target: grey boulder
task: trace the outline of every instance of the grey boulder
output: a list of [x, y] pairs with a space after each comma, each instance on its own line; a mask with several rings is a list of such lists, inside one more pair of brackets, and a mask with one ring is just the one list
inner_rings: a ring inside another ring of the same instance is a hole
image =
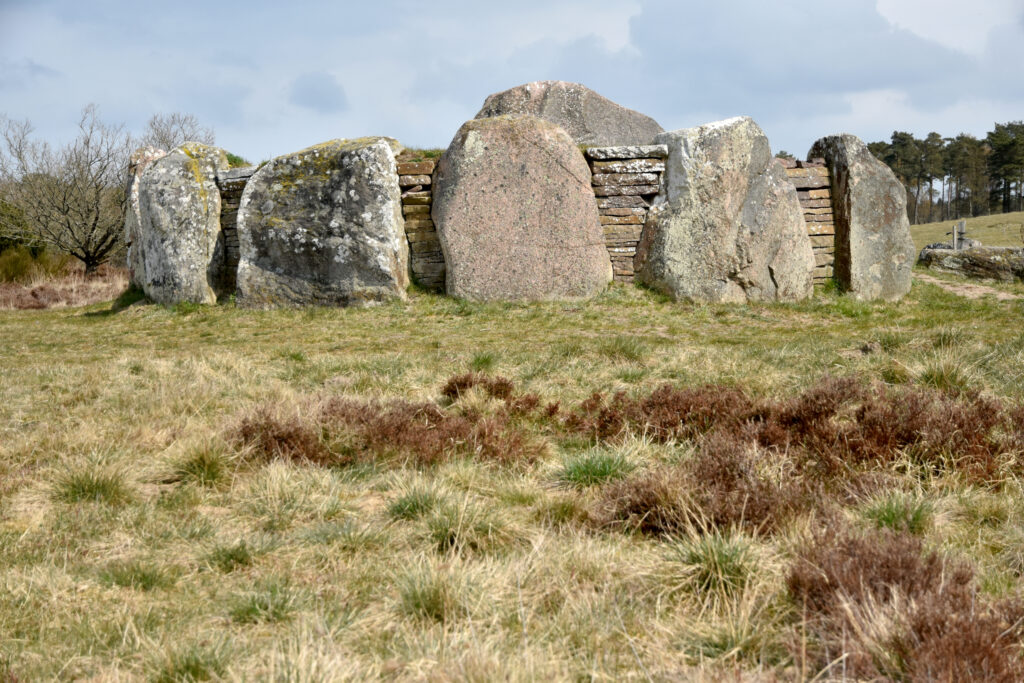
[[538, 81], [519, 86], [488, 96], [475, 118], [479, 119], [511, 114], [530, 114], [549, 121], [565, 129], [577, 144], [604, 146], [645, 145], [664, 130], [657, 122], [642, 113], [623, 107], [580, 84], [561, 81]]
[[954, 250], [946, 245], [939, 245], [939, 249], [930, 244], [920, 254], [919, 263], [930, 269], [957, 274], [976, 279], [988, 279], [1006, 282], [1024, 279], [1024, 249], [1011, 247], [993, 247], [979, 246], [963, 249]]
[[246, 184], [238, 211], [237, 225], [240, 256], [237, 277], [237, 300], [240, 305], [260, 308], [314, 304], [337, 306], [372, 304], [394, 299], [404, 299], [409, 281], [409, 250], [405, 236], [395, 156], [402, 148], [396, 141], [383, 137], [370, 137], [351, 140], [334, 140], [274, 159], [258, 170]]
[[187, 142], [151, 163], [139, 178], [138, 199], [140, 222], [139, 229], [141, 252], [137, 257], [142, 264], [141, 284], [147, 296], [157, 303], [172, 304], [185, 302], [207, 304], [216, 303], [218, 294], [215, 288], [222, 279], [223, 249], [220, 225], [220, 196], [216, 181], [217, 172], [229, 166], [224, 150], [194, 142]]
[[166, 155], [166, 151], [150, 146], [137, 149], [130, 157], [128, 172], [128, 190], [127, 205], [125, 213], [125, 242], [127, 249], [127, 264], [130, 271], [130, 279], [132, 284], [140, 288], [144, 287], [144, 260], [142, 254], [142, 243], [141, 229], [142, 219], [140, 206], [139, 191], [141, 176], [151, 163]]
[[812, 295], [814, 259], [797, 195], [781, 164], [772, 157], [767, 137], [750, 117], [738, 117], [693, 128], [664, 133], [654, 141], [669, 146], [663, 193], [652, 209], [643, 230], [635, 261], [637, 280], [678, 300], [700, 302], [797, 301]]
[[865, 144], [854, 135], [842, 134], [822, 138], [815, 142], [808, 154], [808, 158], [824, 157], [832, 176], [832, 200], [835, 229], [835, 254], [834, 275], [841, 289], [848, 292], [858, 300], [898, 300], [910, 291], [913, 265], [916, 253], [910, 232], [906, 209], [906, 191], [890, 169], [872, 155]]
[[450, 295], [474, 300], [503, 301], [587, 298], [603, 290], [612, 277], [611, 261], [604, 243], [588, 165], [576, 145], [562, 127], [528, 114], [470, 120], [460, 128], [436, 168], [432, 212], [446, 262], [446, 289]]

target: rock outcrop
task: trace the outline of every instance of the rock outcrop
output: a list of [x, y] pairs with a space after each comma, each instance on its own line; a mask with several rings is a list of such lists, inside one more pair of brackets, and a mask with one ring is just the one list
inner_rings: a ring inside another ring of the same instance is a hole
[[975, 246], [970, 248], [955, 250], [951, 248], [924, 248], [919, 257], [919, 263], [931, 269], [957, 274], [976, 279], [988, 279], [1009, 282], [1016, 280], [1024, 280], [1024, 248]]
[[250, 307], [298, 306], [311, 304], [341, 306], [368, 304], [403, 298], [409, 282], [408, 245], [405, 238], [395, 156], [402, 148], [396, 141], [381, 136], [357, 139], [331, 141], [274, 159], [258, 170], [247, 183], [239, 209], [237, 222], [240, 256], [237, 278], [237, 302]]
[[832, 181], [832, 199], [835, 229], [835, 254], [834, 275], [841, 289], [848, 292], [858, 300], [897, 300], [909, 292], [911, 285], [911, 271], [916, 253], [911, 237], [906, 210], [906, 191], [891, 170], [872, 155], [865, 144], [853, 135], [843, 134], [820, 138], [811, 148], [807, 158], [823, 157], [830, 170]]
[[694, 128], [662, 133], [654, 141], [668, 146], [668, 159], [661, 203], [653, 207], [645, 225], [636, 257], [637, 280], [678, 300], [704, 302], [795, 301], [811, 296], [814, 259], [797, 195], [781, 164], [772, 157], [767, 137], [751, 118], [739, 117]]
[[611, 262], [604, 244], [587, 163], [569, 134], [553, 123], [527, 114], [470, 120], [461, 127], [439, 163], [435, 174], [432, 213], [446, 261], [446, 289], [450, 295], [475, 300], [535, 300], [585, 298], [600, 292], [612, 278]]
[[133, 240], [133, 252], [137, 241], [142, 247], [138, 257], [142, 264], [141, 284], [147, 296], [157, 303], [171, 304], [183, 302], [209, 304], [217, 302], [217, 284], [222, 282], [223, 252], [220, 224], [220, 196], [216, 181], [217, 172], [229, 166], [224, 150], [193, 142], [188, 142], [152, 162], [139, 179], [139, 240]]
[[648, 145], [663, 129], [653, 119], [639, 112], [623, 107], [580, 84], [561, 81], [536, 81], [488, 96], [475, 119], [479, 119], [512, 114], [530, 114], [549, 121], [565, 129], [577, 144], [604, 146], [629, 145]]
[[141, 225], [142, 221], [139, 197], [139, 189], [141, 176], [151, 163], [166, 155], [166, 151], [150, 146], [136, 149], [130, 158], [128, 170], [129, 182], [127, 204], [125, 215], [125, 242], [127, 249], [127, 265], [130, 270], [131, 283], [141, 289], [144, 284], [144, 261], [142, 255]]

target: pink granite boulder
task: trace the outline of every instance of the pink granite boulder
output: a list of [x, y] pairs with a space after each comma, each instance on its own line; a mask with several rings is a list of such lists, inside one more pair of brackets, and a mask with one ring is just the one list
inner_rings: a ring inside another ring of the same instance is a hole
[[571, 137], [557, 125], [527, 114], [469, 120], [461, 127], [437, 166], [432, 212], [447, 266], [446, 289], [450, 295], [473, 300], [492, 301], [550, 300], [587, 298], [601, 292], [612, 278], [611, 260], [605, 247], [587, 163]]

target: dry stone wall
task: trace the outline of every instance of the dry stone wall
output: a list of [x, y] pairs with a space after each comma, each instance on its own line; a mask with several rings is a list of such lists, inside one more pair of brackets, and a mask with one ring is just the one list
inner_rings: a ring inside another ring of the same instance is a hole
[[779, 159], [785, 168], [788, 177], [795, 187], [804, 217], [815, 258], [814, 284], [823, 284], [832, 279], [834, 272], [835, 250], [835, 229], [832, 205], [831, 178], [823, 157], [806, 161], [788, 159]]
[[402, 197], [402, 209], [405, 225], [405, 232], [409, 243], [411, 276], [416, 284], [430, 291], [445, 292], [445, 261], [436, 229], [431, 217], [433, 178], [437, 160], [405, 155], [398, 157], [397, 170]]
[[666, 145], [645, 145], [641, 146], [598, 147], [587, 148], [584, 153], [590, 166], [593, 186], [606, 247], [611, 259], [614, 281], [634, 282], [634, 260], [644, 224], [654, 198], [660, 190], [668, 149]]
[[256, 171], [255, 166], [224, 170], [216, 176], [221, 199], [221, 210], [220, 219], [223, 238], [219, 248], [223, 250], [224, 267], [222, 273], [221, 289], [226, 292], [235, 292], [237, 285], [237, 274], [239, 259], [239, 245], [237, 227], [238, 210], [246, 183]]

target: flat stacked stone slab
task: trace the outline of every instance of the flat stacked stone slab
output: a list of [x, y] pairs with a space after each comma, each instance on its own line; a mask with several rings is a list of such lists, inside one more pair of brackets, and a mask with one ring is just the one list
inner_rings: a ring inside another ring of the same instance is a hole
[[780, 158], [779, 160], [786, 169], [787, 176], [796, 188], [815, 258], [814, 284], [823, 284], [832, 279], [834, 272], [835, 250], [835, 229], [831, 197], [831, 178], [823, 157], [804, 161]]
[[445, 267], [444, 256], [435, 226], [431, 217], [433, 177], [436, 166], [436, 159], [421, 157], [411, 153], [404, 153], [397, 158], [398, 181], [402, 192], [402, 209], [405, 222], [405, 232], [409, 244], [411, 273], [414, 281], [417, 285], [430, 291], [443, 292], [445, 287]]
[[643, 145], [639, 146], [591, 147], [583, 151], [592, 171], [592, 181], [605, 243], [612, 263], [614, 281], [634, 282], [634, 258], [651, 202], [660, 190], [668, 149], [666, 145]]
[[257, 169], [254, 165], [240, 168], [233, 168], [219, 172], [216, 179], [221, 198], [221, 228], [224, 242], [219, 246], [223, 251], [224, 267], [220, 286], [223, 291], [234, 292], [237, 287], [237, 273], [240, 254], [237, 227], [238, 211], [245, 186]]

